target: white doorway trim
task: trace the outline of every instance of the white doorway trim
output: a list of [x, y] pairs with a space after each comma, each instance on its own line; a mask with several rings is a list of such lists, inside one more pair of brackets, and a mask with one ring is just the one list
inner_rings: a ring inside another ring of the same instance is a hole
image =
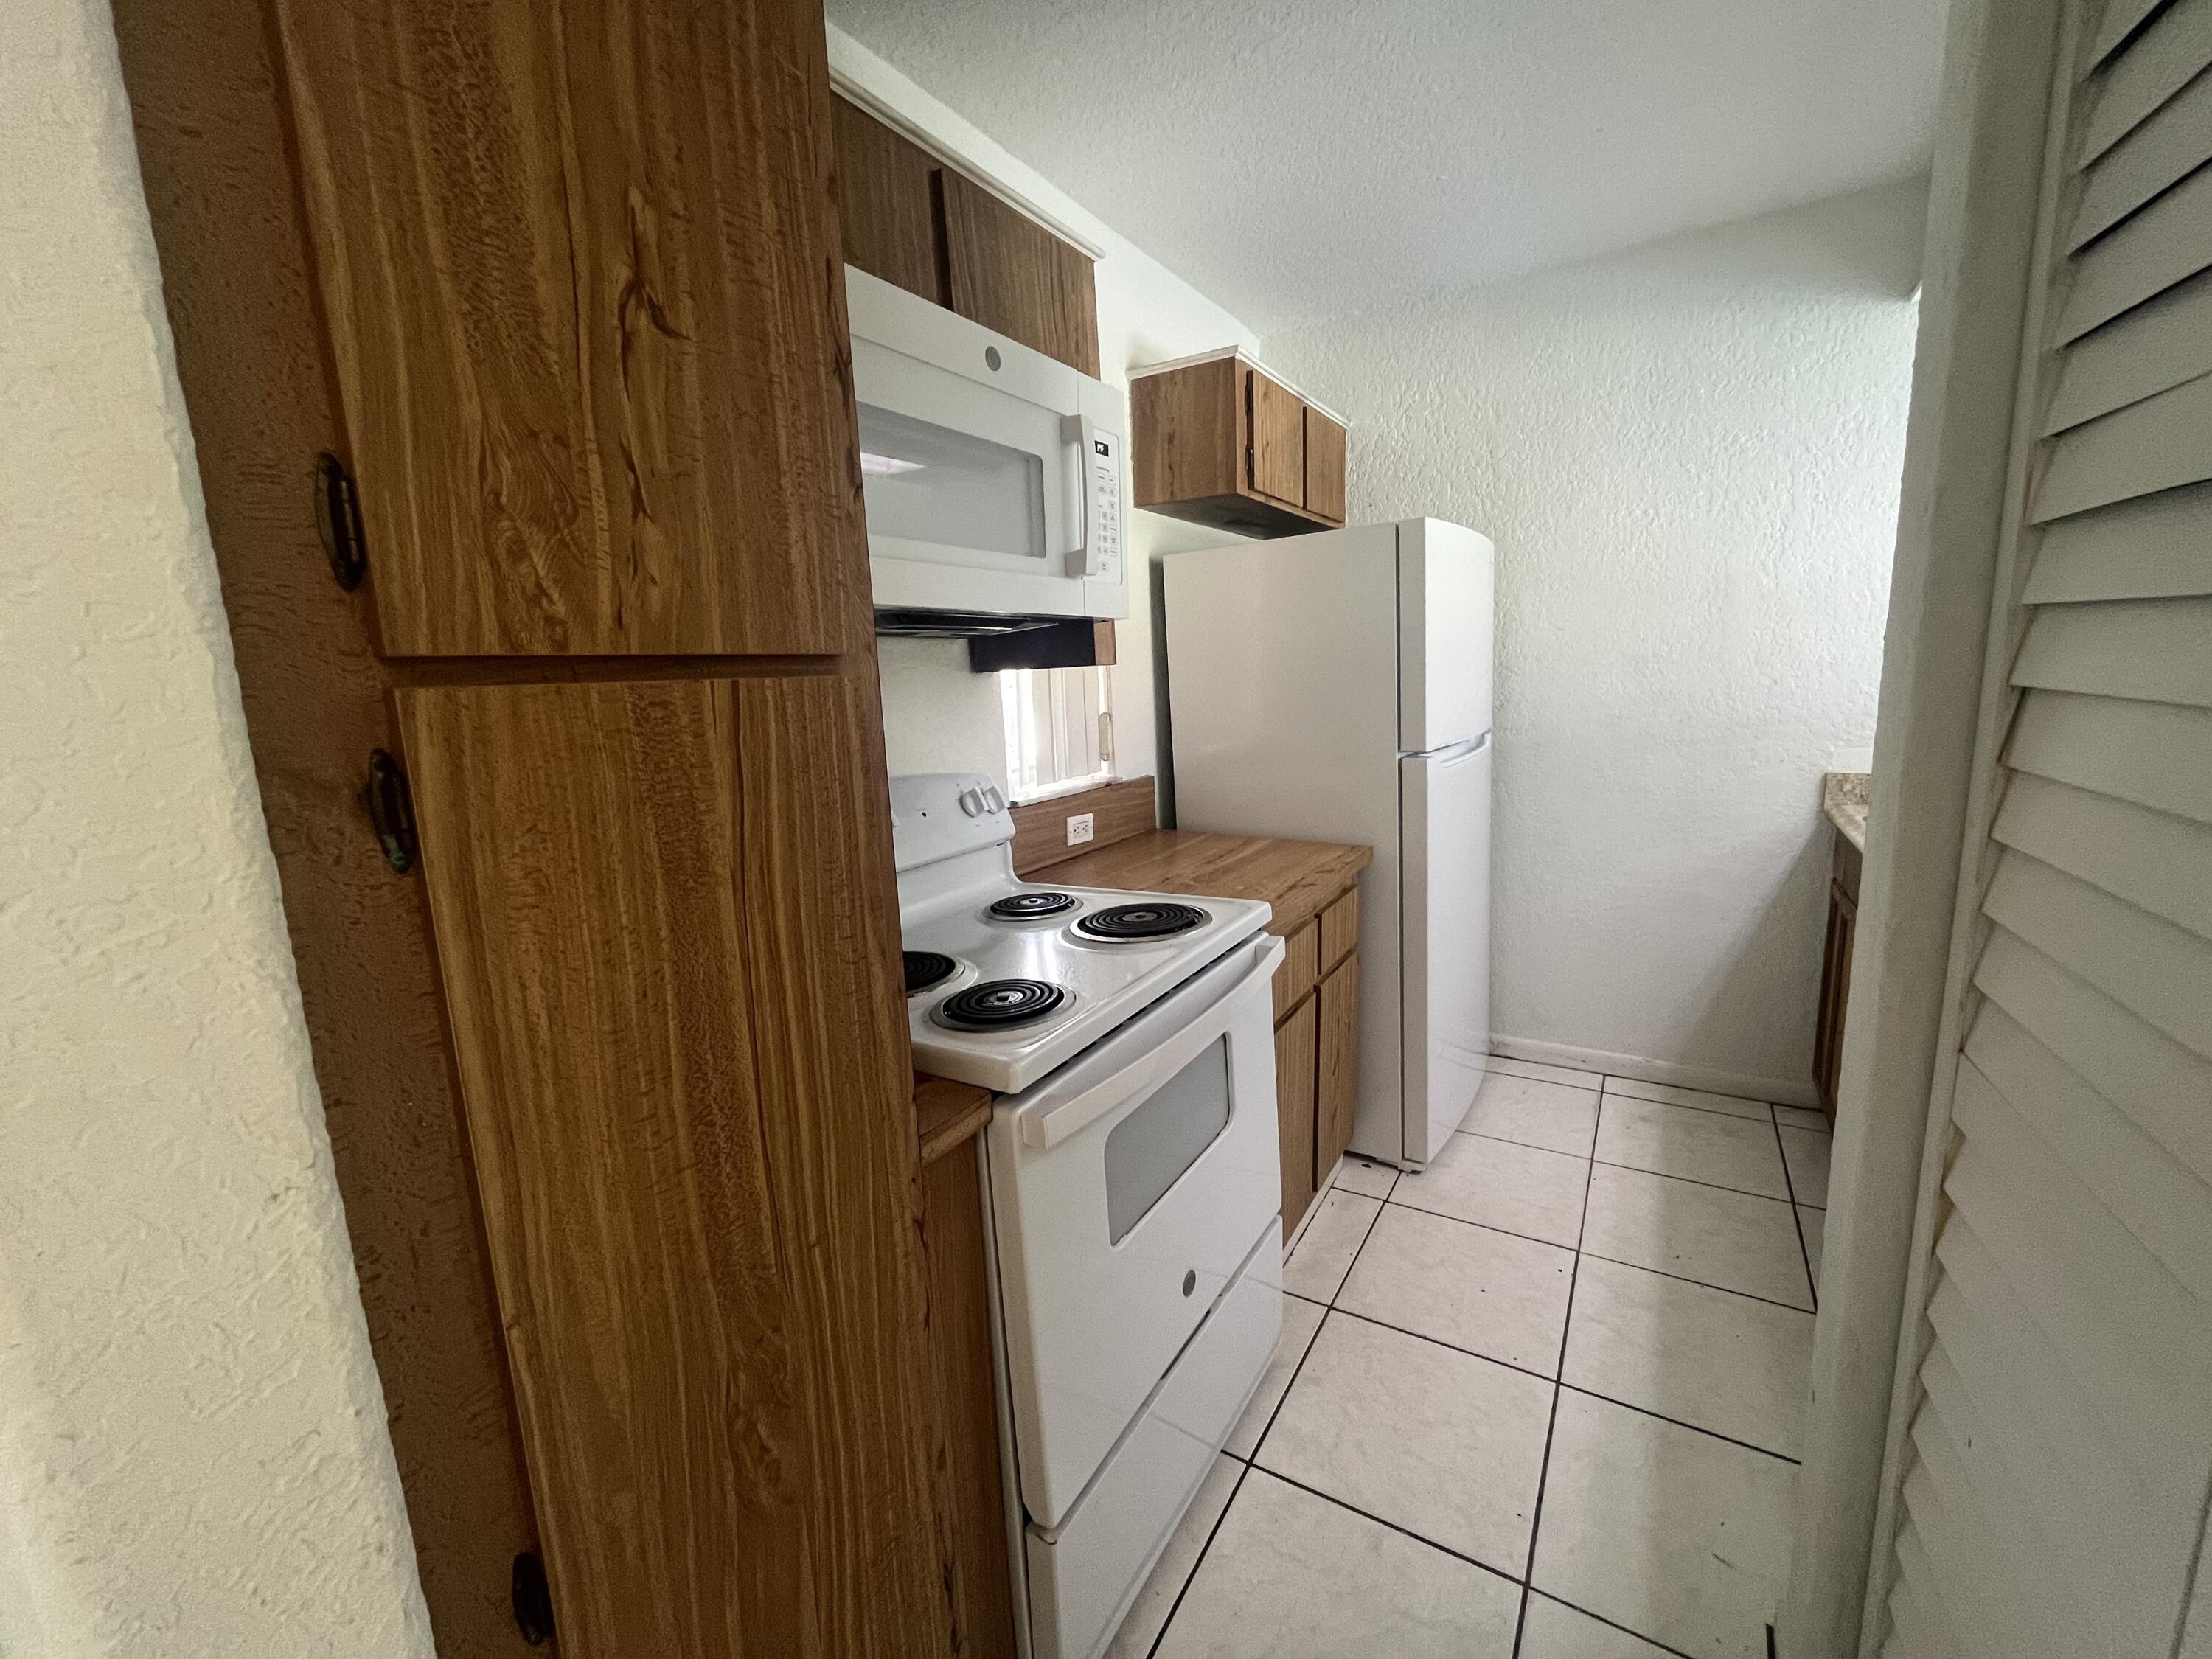
[[1926, 276], [1878, 724], [1856, 965], [1851, 986], [1807, 1436], [1790, 1577], [1776, 1624], [1784, 1659], [1865, 1659], [1879, 1647], [1889, 1581], [1899, 1446], [1917, 1382], [1926, 1272], [1950, 1127], [1951, 1056], [1983, 873], [1976, 866], [1990, 806], [1975, 762], [1993, 738], [2011, 651], [1990, 649], [1992, 627], [2013, 609], [2004, 558], [2007, 506], [2021, 495], [2012, 460], [2043, 189], [2051, 87], [2061, 58], [2061, 0], [1956, 0], [1951, 15], [1929, 216]]

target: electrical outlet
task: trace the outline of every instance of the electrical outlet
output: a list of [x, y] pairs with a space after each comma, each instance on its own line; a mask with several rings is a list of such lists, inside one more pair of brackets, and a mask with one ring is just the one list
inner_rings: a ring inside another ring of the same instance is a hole
[[1066, 844], [1072, 846], [1090, 842], [1094, 837], [1094, 814], [1089, 812], [1068, 816], [1066, 821]]

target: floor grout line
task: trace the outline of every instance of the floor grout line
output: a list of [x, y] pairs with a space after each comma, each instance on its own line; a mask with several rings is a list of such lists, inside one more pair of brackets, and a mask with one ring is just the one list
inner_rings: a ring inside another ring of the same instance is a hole
[[[1385, 1202], [1420, 1213], [1457, 1222], [1464, 1225], [1478, 1227], [1527, 1241], [1547, 1245], [1553, 1249], [1571, 1250], [1576, 1247], [1560, 1244], [1556, 1239], [1547, 1239], [1485, 1223], [1473, 1221], [1462, 1217], [1395, 1198]], [[1584, 1199], [1587, 1202], [1588, 1182], [1586, 1179]]]
[[[1593, 1158], [1593, 1164], [1706, 1188], [1785, 1204], [1793, 1202], [1790, 1199], [1731, 1186], [1727, 1184], [1617, 1162]], [[1784, 1170], [1786, 1190], [1790, 1185], [1786, 1165]]]
[[[1597, 1164], [1786, 1204], [1797, 1231], [1801, 1261], [1817, 1308], [1817, 1284], [1813, 1281], [1800, 1205], [1796, 1199], [1778, 1113], [1771, 1102], [1746, 1102], [1764, 1106], [1783, 1166], [1787, 1198], [1777, 1199], [1769, 1194], [1595, 1158], [1597, 1131], [1607, 1098], [1635, 1100], [1645, 1104], [1673, 1105], [1753, 1123], [1757, 1120], [1719, 1109], [1662, 1101], [1600, 1089], [1597, 1092], [1597, 1122], [1593, 1124], [1593, 1156], [1561, 1152], [1559, 1149], [1468, 1130], [1455, 1131], [1475, 1139], [1493, 1140], [1577, 1159], [1587, 1166], [1575, 1246], [1568, 1247], [1556, 1242], [1435, 1210], [1395, 1197], [1406, 1173], [1401, 1170], [1395, 1172], [1385, 1194], [1379, 1199], [1352, 1188], [1330, 1187], [1328, 1191], [1343, 1191], [1350, 1196], [1365, 1199], [1376, 1205], [1367, 1225], [1326, 1301], [1286, 1290], [1284, 1293], [1322, 1310], [1322, 1315], [1255, 1441], [1249, 1457], [1222, 1449], [1220, 1454], [1237, 1465], [1235, 1481], [1219, 1514], [1214, 1519], [1148, 1650], [1148, 1659], [1158, 1653], [1227, 1518], [1255, 1469], [1305, 1493], [1520, 1587], [1521, 1594], [1511, 1653], [1517, 1659], [1525, 1638], [1530, 1600], [1538, 1595], [1668, 1653], [1686, 1659], [1678, 1650], [1550, 1592], [1535, 1590], [1534, 1581], [1544, 1502], [1548, 1490], [1550, 1464], [1555, 1444], [1560, 1395], [1569, 1390], [1634, 1413], [1765, 1455], [1794, 1467], [1802, 1467], [1801, 1460], [1711, 1429], [1564, 1381], [1581, 1259], [1584, 1255], [1617, 1266], [1802, 1314], [1815, 1311], [1771, 1298], [1586, 1250], [1583, 1245], [1595, 1168]], [[1340, 1313], [1349, 1318], [1447, 1349], [1551, 1384], [1553, 1389], [1534, 1504], [1532, 1510], [1524, 1571], [1520, 1577], [1437, 1541], [1258, 1462], [1271, 1431], [1297, 1385], [1329, 1316]], [[1386, 1207], [1394, 1203], [1412, 1212], [1556, 1249], [1570, 1249], [1573, 1256], [1565, 1315], [1560, 1328], [1558, 1368], [1551, 1376], [1447, 1340], [1377, 1319], [1342, 1304], [1343, 1296]]]
[[1253, 1468], [1250, 1462], [1237, 1459], [1238, 1468], [1230, 1496], [1215, 1518], [1182, 1584], [1178, 1588], [1168, 1612], [1146, 1651], [1146, 1659], [1152, 1659], [1167, 1635], [1219, 1531]]
[[1744, 1439], [1581, 1385], [1565, 1382], [1563, 1376], [1567, 1326], [1561, 1325], [1560, 1372], [1547, 1374], [1433, 1335], [1340, 1306], [1328, 1311], [1437, 1346], [1598, 1401], [1797, 1466], [1802, 1461]]
[[1794, 1196], [1794, 1180], [1790, 1173], [1785, 1144], [1783, 1140], [1778, 1115], [1770, 1103], [1769, 1111], [1776, 1139], [1778, 1152], [1783, 1162], [1785, 1188], [1790, 1194], [1790, 1213], [1799, 1243], [1801, 1259], [1816, 1316], [1818, 1309], [1818, 1293], [1817, 1279], [1811, 1267], [1808, 1248], [1806, 1242], [1802, 1215]]
[[1519, 1146], [1524, 1149], [1542, 1151], [1555, 1156], [1583, 1162], [1591, 1161], [1592, 1153], [1563, 1152], [1559, 1149], [1514, 1139], [1509, 1137], [1489, 1134], [1480, 1131], [1458, 1129], [1454, 1133], [1468, 1139], [1497, 1142]]
[[1579, 1253], [1601, 1261], [1732, 1295], [1809, 1316], [1814, 1315], [1817, 1310], [1728, 1286], [1716, 1285], [1683, 1274], [1652, 1267], [1647, 1265], [1605, 1255], [1601, 1252], [1585, 1250]]
[[[1158, 1652], [1160, 1644], [1164, 1639], [1191, 1586], [1194, 1582], [1214, 1540], [1252, 1470], [1258, 1467], [1257, 1458], [1274, 1423], [1290, 1396], [1316, 1342], [1322, 1328], [1325, 1323], [1329, 1313], [1335, 1311], [1334, 1296], [1329, 1303], [1315, 1304], [1322, 1306], [1324, 1310], [1322, 1320], [1316, 1328], [1313, 1335], [1310, 1337], [1288, 1381], [1254, 1441], [1252, 1450], [1249, 1457], [1239, 1458], [1236, 1454], [1224, 1450], [1220, 1455], [1229, 1455], [1240, 1465], [1240, 1470], [1228, 1501], [1224, 1505], [1222, 1510], [1183, 1583], [1178, 1589], [1168, 1615], [1148, 1651], [1147, 1659]], [[1352, 1269], [1366, 1244], [1382, 1212], [1382, 1203], [1378, 1202], [1375, 1215], [1370, 1218], [1368, 1230], [1355, 1250], [1336, 1293], [1340, 1294], [1344, 1284], [1348, 1282]], [[1312, 1298], [1300, 1297], [1298, 1299], [1312, 1303]], [[1268, 1474], [1274, 1475], [1273, 1470], [1266, 1470]], [[1421, 1540], [1425, 1544], [1431, 1540]], [[1293, 1294], [1285, 1291], [1285, 1295]], [[1352, 1506], [1342, 1505], [1348, 1509]]]
[[1455, 1134], [1475, 1139], [1492, 1140], [1520, 1146], [1525, 1149], [1544, 1151], [1560, 1156], [1588, 1161], [1593, 1157], [1592, 1152], [1568, 1152], [1555, 1146], [1520, 1139], [1511, 1136], [1462, 1128], [1453, 1131]]
[[1553, 1592], [1534, 1590], [1530, 1585], [1525, 1593], [1531, 1596], [1540, 1596], [1556, 1604], [1567, 1607], [1594, 1621], [1620, 1632], [1677, 1659], [1692, 1659], [1692, 1656], [1578, 1604], [1570, 1601]]
[[1553, 1249], [1572, 1254], [1575, 1247], [1489, 1224], [1470, 1220], [1466, 1218], [1399, 1200], [1385, 1200], [1389, 1204], [1422, 1215], [1454, 1223], [1460, 1225], [1542, 1245]]
[[1395, 1522], [1271, 1468], [1255, 1464], [1254, 1468], [1270, 1477], [1452, 1558], [1475, 1567], [1526, 1590], [1524, 1578], [1416, 1532], [1401, 1523]]
[[[1519, 1659], [1526, 1627], [1529, 1596], [1532, 1589], [1540, 1538], [1543, 1503], [1547, 1486], [1562, 1385], [1555, 1381], [1540, 1468], [1539, 1483], [1532, 1513], [1521, 1603], [1516, 1619], [1511, 1659]], [[1580, 1264], [1582, 1242], [1586, 1228], [1591, 1182], [1586, 1175], [1565, 1319], [1561, 1327], [1559, 1368], [1563, 1376]], [[1593, 1146], [1602, 1124], [1604, 1096], [1601, 1093], [1593, 1128]]]
[[1585, 1249], [1579, 1253], [1589, 1258], [1641, 1273], [1750, 1301], [1771, 1307], [1802, 1315], [1809, 1318], [1814, 1316], [1814, 1310], [1746, 1291], [1649, 1267], [1644, 1264], [1607, 1256], [1601, 1252]]

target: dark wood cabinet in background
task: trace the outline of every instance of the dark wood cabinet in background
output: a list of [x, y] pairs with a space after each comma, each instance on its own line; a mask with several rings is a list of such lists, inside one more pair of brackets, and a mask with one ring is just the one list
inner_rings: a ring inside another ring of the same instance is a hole
[[1130, 382], [1133, 501], [1139, 507], [1242, 534], [1272, 537], [1342, 526], [1346, 511], [1346, 431], [1344, 426], [1233, 349], [1136, 373]]
[[1840, 830], [1834, 835], [1829, 909], [1824, 944], [1821, 982], [1817, 1015], [1814, 1071], [1820, 1103], [1832, 1122], [1837, 1112], [1838, 1083], [1853, 959], [1863, 854]]
[[1093, 263], [1090, 257], [958, 170], [947, 166], [866, 111], [839, 97], [835, 124], [838, 175], [845, 261], [1096, 378], [1100, 366]]

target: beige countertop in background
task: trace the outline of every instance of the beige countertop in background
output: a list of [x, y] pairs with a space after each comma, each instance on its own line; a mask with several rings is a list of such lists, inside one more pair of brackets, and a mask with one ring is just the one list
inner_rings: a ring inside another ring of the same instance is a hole
[[1864, 850], [1869, 796], [1870, 774], [1863, 772], [1828, 772], [1823, 777], [1823, 809], [1830, 822], [1863, 854]]

